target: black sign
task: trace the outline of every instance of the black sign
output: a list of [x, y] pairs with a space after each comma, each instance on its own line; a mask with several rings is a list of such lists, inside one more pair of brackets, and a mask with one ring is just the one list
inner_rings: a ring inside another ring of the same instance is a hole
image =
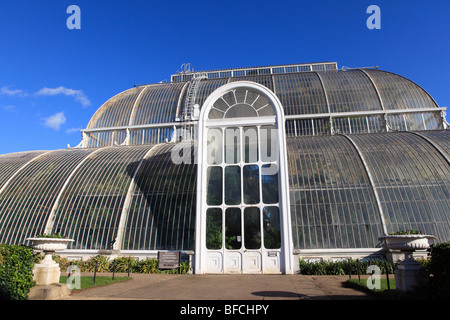
[[167, 252], [159, 251], [158, 254], [158, 268], [161, 269], [174, 269], [179, 268], [180, 264], [180, 252]]

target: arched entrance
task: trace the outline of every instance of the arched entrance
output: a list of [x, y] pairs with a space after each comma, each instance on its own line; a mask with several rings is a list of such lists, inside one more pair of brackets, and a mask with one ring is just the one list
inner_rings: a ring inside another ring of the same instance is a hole
[[285, 136], [283, 111], [279, 99], [267, 88], [254, 82], [240, 81], [225, 85], [213, 92], [204, 103], [199, 121], [197, 217], [195, 273], [293, 273], [290, 217], [288, 200], [287, 166], [285, 146]]

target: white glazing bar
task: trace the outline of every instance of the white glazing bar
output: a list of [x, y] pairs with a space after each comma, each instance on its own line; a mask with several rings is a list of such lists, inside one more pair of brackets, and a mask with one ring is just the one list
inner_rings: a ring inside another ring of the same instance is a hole
[[[328, 95], [326, 89], [324, 85], [323, 80], [318, 72], [315, 72], [320, 82], [322, 89], [324, 93], [325, 99], [327, 106], [327, 108], [329, 115], [330, 131], [332, 135], [334, 132], [333, 118], [332, 113], [330, 107]], [[288, 116], [284, 116], [287, 118], [288, 118]]]
[[285, 115], [284, 117], [289, 120], [294, 119], [322, 118], [331, 117], [359, 116], [382, 115], [413, 113], [426, 112], [438, 112], [445, 111], [448, 107], [439, 107], [437, 108], [432, 108], [410, 109], [403, 109], [379, 111], [366, 111], [344, 112], [326, 113], [314, 114], [292, 115]]
[[27, 162], [18, 169], [16, 171], [5, 183], [0, 190], [0, 194], [5, 190], [13, 179], [23, 170], [31, 163], [41, 157], [53, 151], [48, 151], [34, 157]]
[[[41, 225], [40, 220], [35, 220], [45, 217], [46, 209], [51, 205], [52, 198], [49, 199], [45, 196], [40, 196], [38, 201], [30, 199], [26, 206], [25, 206], [29, 211], [34, 213], [26, 217], [30, 220], [25, 221], [24, 225]], [[56, 189], [59, 181], [59, 179], [52, 179], [44, 182], [39, 183], [39, 190], [33, 190], [36, 194], [45, 195], [51, 196], [51, 192]], [[69, 150], [67, 154], [61, 154], [56, 157], [51, 163], [59, 167], [59, 173], [63, 178], [67, 170], [63, 164], [67, 163], [69, 157], [65, 157], [71, 153]], [[20, 235], [16, 234], [16, 238], [12, 241], [16, 244], [19, 240]], [[28, 208], [28, 203], [32, 206]], [[44, 167], [47, 163], [43, 163]], [[40, 211], [36, 211], [39, 207]], [[74, 159], [78, 159], [75, 156]], [[37, 184], [32, 184], [35, 186]]]
[[[1, 221], [3, 225], [8, 225], [9, 222], [13, 220], [17, 223], [23, 223], [22, 219], [26, 217], [26, 210], [20, 210], [24, 208], [27, 208], [30, 202], [31, 191], [27, 188], [31, 187], [29, 183], [25, 183], [24, 188], [26, 185], [27, 189], [24, 193], [20, 193], [24, 197], [19, 201], [15, 201], [11, 206], [9, 212], [4, 218], [8, 220]], [[13, 236], [12, 230], [15, 229], [11, 227], [7, 230], [2, 231], [6, 236], [2, 235], [3, 239], [7, 239], [6, 242], [14, 243], [12, 239], [9, 238]], [[30, 166], [26, 168], [26, 176], [31, 176], [34, 174], [29, 170], [37, 169], [30, 165]], [[15, 181], [10, 187], [14, 188], [22, 181]], [[36, 165], [40, 168], [41, 163], [38, 162]], [[41, 155], [42, 156], [51, 153], [51, 151]], [[40, 156], [33, 159], [40, 158]], [[42, 187], [42, 184], [39, 185]]]
[[145, 86], [141, 91], [136, 99], [136, 100], [132, 108], [132, 110], [130, 116], [128, 125], [131, 126], [134, 122], [135, 117], [136, 109], [140, 101], [142, 94], [151, 86]]
[[83, 164], [92, 156], [101, 150], [101, 148], [94, 151], [89, 154], [74, 168], [69, 176], [66, 180], [58, 195], [54, 204], [52, 208], [44, 230], [45, 230], [45, 233], [50, 234], [52, 230], [54, 222], [54, 215], [56, 210], [59, 205], [61, 197], [67, 186], [71, 180], [74, 175]]
[[[85, 205], [86, 201], [88, 201], [91, 189], [95, 185], [90, 181], [92, 181], [91, 177], [97, 175], [97, 170], [100, 170], [100, 166], [95, 166], [93, 163], [92, 167], [86, 167], [85, 170], [80, 172], [80, 176], [84, 176], [84, 181], [78, 184], [76, 188], [72, 194], [82, 196], [83, 200], [78, 202], [78, 205], [75, 207], [69, 207], [67, 210], [67, 205], [73, 206], [74, 202], [76, 202], [76, 198], [72, 197], [70, 202], [67, 203], [65, 211], [63, 206], [62, 214], [66, 214], [66, 212], [74, 212], [79, 213], [76, 217], [72, 217], [70, 225], [66, 225], [66, 230], [71, 231], [73, 225], [80, 225], [79, 220], [84, 218], [82, 209]], [[88, 227], [83, 230], [83, 233], [78, 233], [78, 237], [75, 240], [76, 243], [82, 244], [84, 236], [86, 229], [92, 227], [85, 222], [84, 224]], [[104, 152], [108, 150], [114, 149], [114, 147], [107, 147], [105, 148], [99, 149]], [[84, 189], [87, 183], [91, 188]], [[87, 175], [85, 175], [85, 171], [89, 171]], [[99, 158], [103, 159], [102, 157]]]
[[425, 140], [435, 148], [444, 158], [446, 160], [448, 164], [450, 164], [450, 160], [449, 158], [443, 150], [430, 139], [417, 132], [411, 131], [408, 132], [408, 133], [417, 135], [418, 136]]
[[372, 84], [375, 90], [381, 106], [382, 111], [383, 110], [385, 110], [384, 106], [383, 101], [380, 94], [378, 89], [375, 83], [368, 73], [362, 69], [358, 69], [366, 75]]
[[348, 136], [344, 134], [341, 135], [345, 137], [349, 140], [356, 150], [362, 162], [369, 179], [371, 186], [373, 192], [375, 197], [382, 226], [384, 234], [386, 235], [388, 234], [386, 225], [383, 211], [380, 199], [377, 188], [376, 189], [375, 183], [370, 170], [364, 157], [362, 153], [356, 143]]
[[117, 237], [113, 245], [114, 250], [122, 250], [122, 242], [124, 234], [124, 229], [125, 225], [128, 215], [130, 207], [132, 195], [134, 191], [135, 187], [135, 183], [136, 177], [144, 161], [151, 155], [153, 151], [158, 145], [153, 145], [150, 149], [144, 156], [139, 163], [133, 175], [132, 180], [129, 186], [124, 203], [123, 205], [117, 232]]

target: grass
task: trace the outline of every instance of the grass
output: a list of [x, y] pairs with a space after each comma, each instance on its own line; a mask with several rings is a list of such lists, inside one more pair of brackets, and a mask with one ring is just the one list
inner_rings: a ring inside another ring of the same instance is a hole
[[[99, 287], [108, 285], [119, 282], [125, 281], [131, 279], [131, 277], [123, 276], [119, 276], [121, 277], [116, 276], [113, 281], [112, 276], [96, 276], [95, 283], [94, 282], [94, 277], [92, 276], [84, 276], [80, 277], [80, 289], [76, 289], [72, 290], [74, 292], [79, 290], [83, 290], [95, 287]], [[60, 283], [64, 283], [63, 284], [67, 283], [67, 276], [61, 276], [60, 279]]]
[[[367, 280], [365, 279], [361, 279], [361, 281], [358, 281], [358, 279], [350, 279], [346, 282], [354, 287], [358, 287], [364, 290], [370, 290], [371, 292], [378, 293], [388, 290], [387, 278], [380, 278], [380, 287], [378, 290], [377, 288], [371, 289], [367, 287]], [[390, 278], [389, 281], [389, 289], [392, 290], [396, 289], [395, 284], [395, 278]]]

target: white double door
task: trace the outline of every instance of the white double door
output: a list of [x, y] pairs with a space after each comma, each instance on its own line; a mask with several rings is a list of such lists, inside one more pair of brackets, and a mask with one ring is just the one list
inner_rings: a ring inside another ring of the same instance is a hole
[[[277, 206], [263, 207], [262, 212], [258, 206], [253, 207], [237, 208], [235, 207], [226, 209], [224, 214], [219, 210], [210, 209], [208, 213], [209, 219], [208, 231], [212, 232], [217, 231], [214, 235], [211, 232], [209, 236], [215, 238], [207, 240], [207, 259], [208, 263], [207, 270], [208, 273], [248, 273], [246, 274], [259, 273], [274, 274], [281, 273], [281, 238], [279, 224], [279, 211]], [[220, 219], [224, 224], [220, 225]], [[221, 227], [222, 232], [218, 231]]]

